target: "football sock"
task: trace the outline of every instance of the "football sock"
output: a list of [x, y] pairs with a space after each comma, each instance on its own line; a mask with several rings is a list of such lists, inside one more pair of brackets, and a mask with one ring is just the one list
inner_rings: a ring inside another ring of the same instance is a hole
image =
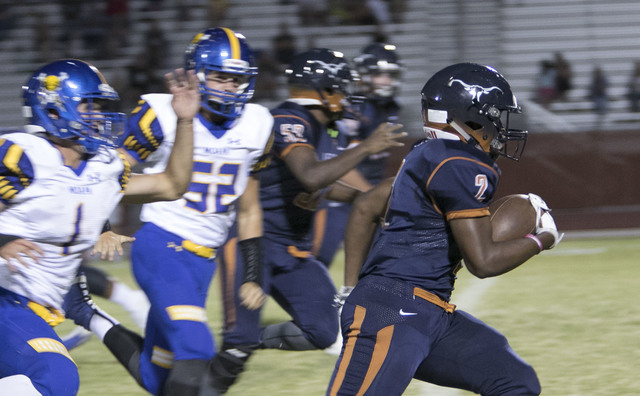
[[120, 325], [116, 325], [107, 331], [103, 338], [103, 342], [120, 363], [124, 366], [136, 381], [143, 387], [144, 387], [140, 374], [140, 355], [142, 351], [144, 341], [142, 337]]
[[[173, 366], [161, 392], [161, 396], [198, 396], [200, 391], [200, 385], [207, 369], [208, 360], [190, 359], [192, 360], [178, 360], [173, 362]], [[212, 396], [217, 395], [214, 393], [206, 393]]]

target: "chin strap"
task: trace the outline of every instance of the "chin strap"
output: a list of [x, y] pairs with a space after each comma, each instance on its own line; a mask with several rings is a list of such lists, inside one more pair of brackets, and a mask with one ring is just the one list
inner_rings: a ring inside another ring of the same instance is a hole
[[468, 142], [476, 142], [476, 140], [463, 129], [459, 124], [454, 121], [453, 120], [450, 124], [461, 136], [463, 141]]

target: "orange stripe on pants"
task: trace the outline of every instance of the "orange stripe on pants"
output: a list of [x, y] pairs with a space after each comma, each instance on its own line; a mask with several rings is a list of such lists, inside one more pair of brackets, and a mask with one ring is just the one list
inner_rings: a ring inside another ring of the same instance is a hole
[[335, 396], [340, 388], [345, 377], [348, 366], [352, 357], [357, 337], [360, 333], [360, 330], [366, 314], [366, 309], [360, 306], [356, 306], [354, 317], [354, 321], [350, 327], [349, 330], [346, 344], [340, 365], [332, 386], [330, 393], [331, 396]]
[[359, 396], [364, 395], [374, 380], [383, 364], [388, 353], [394, 330], [394, 326], [392, 325], [384, 328], [377, 333], [374, 350], [368, 370], [362, 385], [357, 394]]

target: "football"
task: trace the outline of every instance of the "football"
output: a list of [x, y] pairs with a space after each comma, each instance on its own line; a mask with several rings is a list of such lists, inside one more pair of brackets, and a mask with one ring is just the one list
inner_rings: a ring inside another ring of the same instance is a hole
[[493, 201], [489, 206], [490, 214], [490, 219], [493, 229], [493, 240], [497, 242], [507, 240], [519, 238], [535, 231], [536, 221], [536, 213], [534, 208], [531, 204], [527, 194], [514, 194], [505, 196]]

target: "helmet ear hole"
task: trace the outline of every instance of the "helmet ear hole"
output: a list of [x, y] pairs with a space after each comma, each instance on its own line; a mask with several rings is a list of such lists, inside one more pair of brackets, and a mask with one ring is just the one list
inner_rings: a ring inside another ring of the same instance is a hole
[[481, 129], [482, 127], [482, 125], [478, 123], [472, 121], [468, 121], [464, 123], [470, 128], [475, 131]]
[[60, 116], [58, 110], [54, 109], [47, 109], [47, 113], [49, 117], [56, 120], [59, 119]]

